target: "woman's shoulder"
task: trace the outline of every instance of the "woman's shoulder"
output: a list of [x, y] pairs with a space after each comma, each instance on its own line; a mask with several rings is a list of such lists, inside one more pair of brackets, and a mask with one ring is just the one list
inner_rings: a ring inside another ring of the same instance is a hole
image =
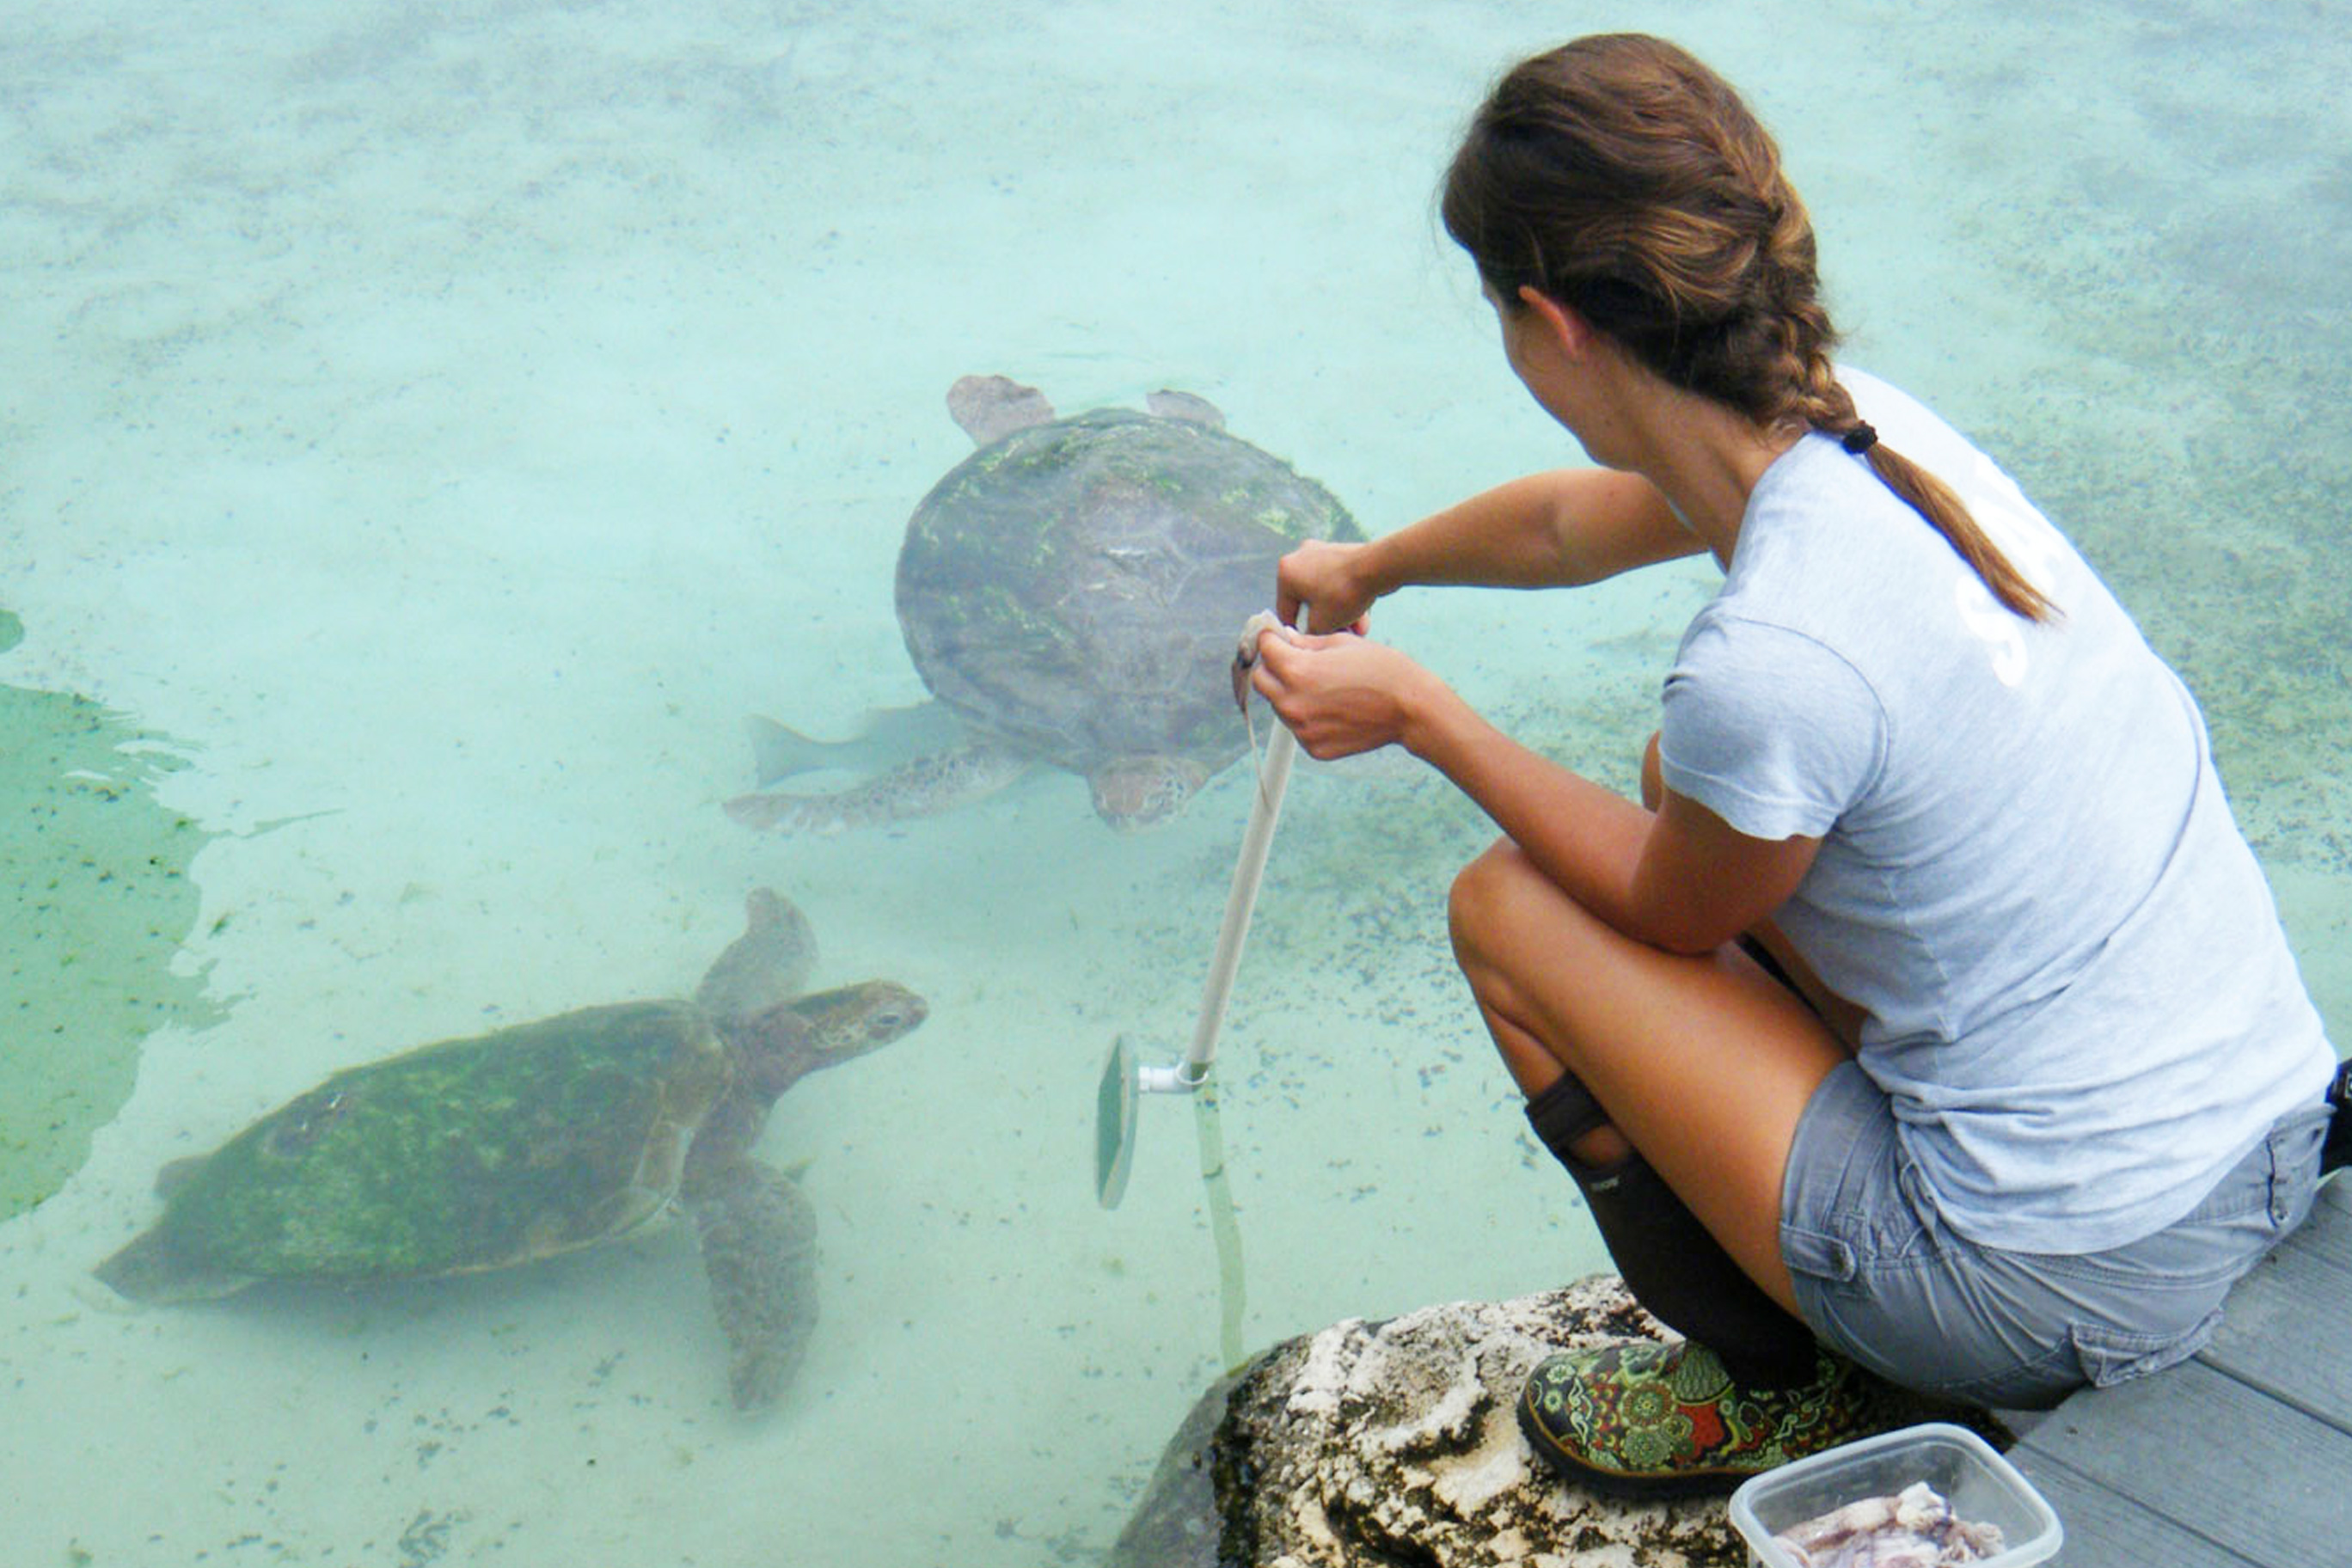
[[[1748, 577], [1777, 597], [1795, 580], [1825, 587], [1840, 581], [1874, 585], [1898, 595], [1907, 578], [1943, 592], [1953, 562], [1950, 546], [1903, 498], [1881, 480], [1867, 458], [1846, 452], [1838, 439], [1816, 433], [1804, 437], [1768, 471], [1751, 497], [1731, 574]], [[1868, 372], [1841, 364], [1839, 376], [1882, 444], [1942, 481], [2010, 563], [2062, 606], [2088, 592], [2089, 577], [2074, 547], [1989, 454], [1918, 399]]]
[[1845, 451], [1836, 437], [1810, 432], [1775, 460], [1751, 491], [1726, 583], [1727, 595], [1735, 599], [1759, 595], [1773, 601], [1805, 586], [1883, 577], [1891, 563], [1874, 558], [1889, 547], [1900, 552], [1911, 543], [1917, 515], [1879, 479], [1865, 459]]

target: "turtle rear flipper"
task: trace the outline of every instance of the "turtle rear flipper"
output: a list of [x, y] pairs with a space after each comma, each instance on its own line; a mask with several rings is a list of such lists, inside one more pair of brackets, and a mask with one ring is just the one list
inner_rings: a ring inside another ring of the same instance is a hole
[[93, 1275], [121, 1297], [136, 1302], [162, 1302], [205, 1300], [231, 1294], [254, 1282], [251, 1276], [226, 1271], [188, 1253], [170, 1230], [158, 1226], [143, 1233], [92, 1269]]
[[1163, 418], [1182, 419], [1220, 430], [1225, 429], [1225, 420], [1222, 411], [1211, 402], [1195, 395], [1174, 390], [1163, 389], [1149, 394], [1146, 405], [1152, 414]]
[[842, 770], [868, 773], [901, 764], [916, 757], [944, 750], [960, 742], [965, 731], [947, 705], [934, 699], [906, 706], [872, 710], [865, 715], [856, 733], [843, 741], [820, 741], [766, 717], [753, 714], [744, 721], [753, 747], [757, 785], [763, 789], [787, 778], [809, 772]]
[[738, 796], [724, 805], [729, 816], [748, 826], [826, 834], [933, 815], [1001, 790], [1032, 769], [1033, 760], [1002, 747], [975, 743], [913, 761], [837, 793], [824, 795], [755, 793]]
[[950, 389], [947, 400], [950, 415], [978, 446], [984, 447], [1017, 430], [1051, 422], [1055, 416], [1051, 402], [1038, 389], [1001, 375], [968, 375], [959, 379]]
[[796, 1184], [780, 1172], [744, 1158], [698, 1174], [684, 1195], [695, 1221], [715, 1312], [730, 1348], [731, 1397], [738, 1410], [772, 1404], [797, 1372], [816, 1319], [814, 1258], [816, 1218], [814, 1207]]
[[152, 1185], [156, 1196], [167, 1199], [184, 1185], [209, 1162], [210, 1154], [181, 1157], [168, 1162], [158, 1172]]

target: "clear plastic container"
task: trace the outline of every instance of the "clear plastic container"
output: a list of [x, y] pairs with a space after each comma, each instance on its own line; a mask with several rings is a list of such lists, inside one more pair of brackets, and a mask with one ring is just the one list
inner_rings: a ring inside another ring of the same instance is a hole
[[1979, 1561], [1976, 1568], [2026, 1568], [2053, 1557], [2063, 1542], [2063, 1528], [2050, 1505], [2016, 1468], [1974, 1432], [1954, 1425], [1935, 1423], [1915, 1426], [1839, 1447], [1749, 1479], [1729, 1500], [1729, 1519], [1748, 1545], [1750, 1568], [1799, 1568], [1796, 1557], [1772, 1539], [1777, 1533], [1865, 1499], [1892, 1496], [1923, 1480], [1948, 1500], [1959, 1519], [1997, 1526], [2005, 1543], [2002, 1552]]

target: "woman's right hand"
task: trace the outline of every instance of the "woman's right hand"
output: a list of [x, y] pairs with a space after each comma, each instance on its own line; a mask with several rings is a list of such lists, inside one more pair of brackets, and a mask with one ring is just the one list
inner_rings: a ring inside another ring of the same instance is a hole
[[1399, 742], [1412, 750], [1427, 730], [1427, 721], [1448, 702], [1459, 702], [1440, 680], [1400, 651], [1359, 635], [1317, 636], [1278, 629], [1262, 632], [1250, 681], [1311, 758], [1328, 761]]
[[1303, 602], [1310, 618], [1304, 629], [1310, 633], [1364, 632], [1368, 610], [1379, 595], [1379, 589], [1364, 581], [1366, 543], [1307, 540], [1278, 562], [1276, 614], [1285, 626], [1293, 626]]

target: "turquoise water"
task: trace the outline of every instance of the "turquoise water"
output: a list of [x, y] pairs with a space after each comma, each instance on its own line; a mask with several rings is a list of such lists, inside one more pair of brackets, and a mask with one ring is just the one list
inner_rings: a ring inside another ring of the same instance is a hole
[[[890, 610], [891, 563], [913, 502], [969, 446], [940, 401], [959, 374], [1009, 373], [1070, 409], [1189, 389], [1384, 530], [1499, 476], [1574, 458], [1505, 371], [1468, 271], [1433, 230], [1430, 192], [1463, 117], [1499, 66], [1575, 31], [1643, 26], [1690, 43], [1752, 92], [1814, 211], [1849, 353], [1974, 431], [2107, 574], [2204, 700], [2224, 773], [2339, 1043], [2352, 1027], [2352, 686], [2344, 502], [2351, 475], [2352, 10], [2229, 7], [1307, 5], [532, 4], [0, 7], [0, 605], [22, 623], [0, 684], [95, 703], [143, 745], [99, 792], [143, 815], [115, 838], [190, 850], [186, 878], [140, 884], [164, 952], [47, 964], [58, 928], [20, 899], [0, 968], [44, 1013], [118, 1028], [126, 994], [194, 994], [141, 1042], [136, 1082], [47, 1201], [0, 1226], [0, 1439], [15, 1561], [57, 1563], [1029, 1564], [1096, 1559], [1220, 1353], [1219, 1285], [1186, 1113], [1150, 1104], [1126, 1204], [1106, 1215], [1091, 1192], [1095, 1074], [1114, 1035], [1181, 1047], [1249, 799], [1236, 769], [1158, 832], [1114, 837], [1059, 773], [935, 821], [820, 840], [747, 834], [718, 805], [751, 784], [748, 712], [842, 733], [867, 709], [920, 697]], [[730, 1412], [689, 1236], [674, 1226], [537, 1269], [348, 1298], [283, 1292], [129, 1314], [98, 1305], [83, 1275], [153, 1212], [150, 1176], [342, 1066], [417, 1042], [692, 984], [756, 884], [785, 889], [816, 924], [821, 983], [889, 974], [931, 1000], [910, 1040], [793, 1089], [761, 1150], [801, 1173], [822, 1223], [824, 1310], [794, 1390], [761, 1418]], [[1293, 790], [1224, 1038], [1224, 1126], [1246, 1258], [1249, 1343], [1439, 1300], [1523, 1293], [1600, 1264], [1590, 1229], [1529, 1146], [1444, 954], [1442, 888], [1484, 836], [1473, 812], [1406, 769], [1302, 773]], [[1384, 606], [1378, 625], [1535, 744], [1624, 786], [1666, 656], [1709, 580], [1695, 566], [1552, 598], [1431, 593]], [[43, 787], [89, 795], [85, 758]]]

